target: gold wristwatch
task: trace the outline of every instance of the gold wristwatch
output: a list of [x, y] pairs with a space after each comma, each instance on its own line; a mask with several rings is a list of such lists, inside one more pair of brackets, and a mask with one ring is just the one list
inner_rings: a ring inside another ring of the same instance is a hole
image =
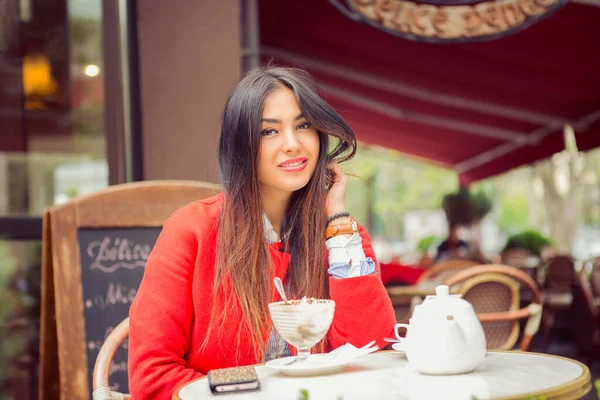
[[359, 232], [358, 225], [356, 221], [352, 218], [350, 218], [350, 223], [330, 225], [326, 228], [326, 240], [338, 235], [347, 234], [351, 235]]

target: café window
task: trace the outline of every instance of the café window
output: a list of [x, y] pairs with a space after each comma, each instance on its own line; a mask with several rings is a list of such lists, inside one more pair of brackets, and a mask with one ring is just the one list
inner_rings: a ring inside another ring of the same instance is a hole
[[112, 114], [127, 115], [125, 111], [114, 113], [114, 104], [122, 105], [124, 109], [131, 110], [130, 98], [126, 89], [129, 58], [127, 42], [129, 25], [134, 18], [127, 1], [104, 2], [100, 0], [0, 0], [0, 334], [3, 344], [0, 348], [0, 398], [37, 399], [41, 262], [41, 217], [46, 207], [64, 202], [72, 198], [101, 190], [110, 184], [127, 181], [127, 172], [117, 170], [127, 164], [118, 160], [125, 153], [117, 154], [115, 142], [126, 143], [124, 120], [113, 119], [107, 109], [109, 103], [113, 108]]

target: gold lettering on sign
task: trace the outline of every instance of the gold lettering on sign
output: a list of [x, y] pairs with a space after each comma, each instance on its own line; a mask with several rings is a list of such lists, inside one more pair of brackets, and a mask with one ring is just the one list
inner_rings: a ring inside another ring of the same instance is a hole
[[536, 0], [537, 3], [540, 7], [547, 8], [551, 7], [556, 4], [557, 1], [555, 0]]
[[489, 2], [485, 2], [487, 3], [482, 3], [476, 6], [476, 9], [479, 13], [484, 22], [493, 28], [496, 28], [500, 30], [505, 30], [507, 27], [507, 25], [503, 15], [500, 11], [495, 3]]
[[413, 11], [414, 5], [413, 3], [402, 3], [399, 8], [398, 11], [392, 21], [392, 25], [400, 32], [410, 32], [411, 28], [409, 22], [412, 18]]
[[419, 5], [413, 14], [412, 26], [415, 28], [413, 32], [416, 34], [425, 34], [428, 27], [424, 24], [423, 19], [427, 14], [429, 10], [422, 8], [424, 7], [420, 6]]
[[420, 31], [419, 34], [428, 37], [436, 35], [436, 31], [433, 26], [433, 22], [432, 19], [435, 14], [439, 8], [434, 6], [426, 5], [421, 5], [417, 10], [415, 14], [414, 26]]
[[544, 12], [543, 8], [537, 5], [535, 1], [536, 0], [518, 0], [519, 6], [526, 16], [530, 17], [534, 17], [543, 13]]
[[510, 27], [518, 26], [524, 22], [526, 18], [525, 17], [521, 10], [516, 3], [508, 3], [501, 6], [507, 23]]
[[474, 32], [479, 28], [482, 23], [482, 20], [478, 13], [472, 8], [468, 8], [463, 11], [462, 16], [465, 22], [465, 36], [471, 36], [472, 32]]
[[386, 0], [378, 2], [375, 6], [374, 13], [379, 21], [386, 21], [390, 19], [401, 5], [393, 0]]
[[379, 3], [375, 6], [374, 13], [378, 21], [388, 28], [393, 28], [391, 21], [398, 12], [401, 4], [392, 0], [387, 0]]
[[464, 21], [461, 16], [461, 12], [451, 12], [445, 7], [440, 7], [432, 17], [432, 24], [437, 33], [433, 36], [437, 36], [443, 38], [459, 38], [464, 35]]
[[432, 24], [435, 29], [438, 33], [439, 34], [443, 35], [445, 33], [449, 30], [448, 21], [448, 14], [446, 11], [442, 10], [438, 10], [432, 17]]
[[387, 29], [401, 33], [411, 33], [417, 36], [426, 37], [438, 37], [443, 39], [456, 38], [474, 38], [495, 35], [516, 28], [549, 11], [562, 0], [490, 0], [475, 5], [437, 6], [402, 0], [349, 0], [349, 6], [363, 17]]
[[[453, 28], [452, 38], [460, 38], [464, 36], [468, 37], [472, 33], [467, 29], [465, 29], [465, 25], [469, 22], [464, 20], [462, 15], [463, 15], [464, 10], [470, 8], [466, 6], [456, 9], [456, 12], [449, 12], [450, 24]], [[477, 21], [481, 22], [477, 15]]]

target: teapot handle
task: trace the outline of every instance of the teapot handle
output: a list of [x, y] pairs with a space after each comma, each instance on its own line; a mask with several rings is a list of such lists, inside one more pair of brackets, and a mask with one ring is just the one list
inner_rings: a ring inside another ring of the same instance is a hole
[[404, 328], [408, 331], [409, 327], [409, 324], [396, 324], [394, 327], [395, 336], [401, 343], [406, 341], [406, 339], [405, 337], [401, 337], [399, 333], [399, 329]]

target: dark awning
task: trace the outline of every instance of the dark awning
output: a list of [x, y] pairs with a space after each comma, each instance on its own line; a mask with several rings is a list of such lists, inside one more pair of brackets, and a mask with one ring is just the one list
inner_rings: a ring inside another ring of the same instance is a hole
[[552, 15], [523, 31], [507, 37], [486, 42], [455, 44], [433, 44], [403, 39], [347, 18], [326, 0], [285, 1], [277, 0], [260, 0], [260, 21], [261, 51], [266, 60], [274, 59], [276, 63], [301, 67], [311, 72], [321, 84], [325, 97], [349, 122], [360, 140], [394, 149], [430, 160], [456, 170], [464, 183], [486, 178], [549, 156], [564, 148], [562, 129], [566, 123], [574, 126], [580, 151], [600, 146], [600, 7], [577, 3], [569, 3]]

